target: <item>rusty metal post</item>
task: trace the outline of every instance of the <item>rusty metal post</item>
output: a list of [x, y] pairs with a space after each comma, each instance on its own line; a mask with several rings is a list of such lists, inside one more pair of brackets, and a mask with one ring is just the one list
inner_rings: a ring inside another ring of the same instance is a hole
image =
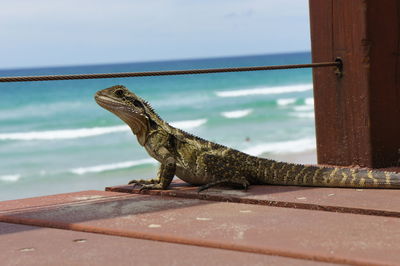
[[376, 168], [396, 166], [399, 162], [400, 136], [400, 0], [309, 0], [310, 8], [312, 51], [313, 62], [332, 61], [339, 57], [343, 60], [343, 76], [339, 77], [330, 69], [313, 69], [316, 123], [318, 162], [322, 164], [347, 165], [356, 165]]

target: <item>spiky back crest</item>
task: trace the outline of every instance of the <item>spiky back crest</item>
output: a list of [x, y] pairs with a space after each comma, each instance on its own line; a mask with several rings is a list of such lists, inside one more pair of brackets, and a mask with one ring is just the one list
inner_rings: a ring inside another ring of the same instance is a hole
[[121, 89], [128, 93], [128, 96], [132, 97], [136, 100], [140, 101], [145, 108], [145, 114], [149, 120], [151, 120], [156, 123], [158, 127], [160, 127], [170, 134], [172, 135], [180, 141], [185, 142], [189, 140], [194, 142], [201, 143], [207, 146], [211, 145], [215, 149], [228, 149], [234, 152], [243, 153], [239, 151], [214, 142], [209, 141], [185, 131], [174, 127], [160, 117], [158, 113], [154, 109], [149, 102], [132, 92], [123, 85], [115, 85], [104, 90], [111, 91], [115, 91]]

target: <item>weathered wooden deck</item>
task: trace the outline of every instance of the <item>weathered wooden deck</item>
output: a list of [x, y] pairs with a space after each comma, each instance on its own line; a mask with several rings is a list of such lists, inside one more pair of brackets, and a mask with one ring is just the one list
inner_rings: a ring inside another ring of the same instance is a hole
[[137, 194], [128, 186], [110, 187], [107, 191], [86, 191], [27, 199], [1, 202], [0, 207], [0, 260], [2, 265], [111, 265], [126, 265], [130, 264], [145, 265], [301, 265], [342, 264], [365, 265], [400, 265], [400, 190], [386, 190], [372, 189], [368, 190], [271, 186], [253, 186], [248, 192], [220, 188], [198, 193], [195, 188], [175, 182], [171, 190], [163, 191], [151, 191], [145, 194]]

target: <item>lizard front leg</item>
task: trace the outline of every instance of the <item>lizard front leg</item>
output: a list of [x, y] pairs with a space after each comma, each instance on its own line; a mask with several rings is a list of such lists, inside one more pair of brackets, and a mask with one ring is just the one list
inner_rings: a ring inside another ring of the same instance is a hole
[[161, 189], [163, 190], [168, 188], [170, 184], [171, 183], [176, 171], [176, 162], [174, 158], [173, 157], [169, 157], [165, 159], [165, 162], [161, 163], [157, 176], [157, 178], [159, 181], [158, 183], [148, 184], [144, 184], [140, 189], [140, 191], [144, 190], [157, 189]]
[[161, 164], [158, 171], [157, 178], [148, 180], [133, 180], [128, 183], [130, 184], [141, 185], [140, 191], [144, 190], [157, 189], [167, 189], [171, 182], [175, 174], [176, 168], [176, 162], [174, 158], [172, 157], [167, 157]]

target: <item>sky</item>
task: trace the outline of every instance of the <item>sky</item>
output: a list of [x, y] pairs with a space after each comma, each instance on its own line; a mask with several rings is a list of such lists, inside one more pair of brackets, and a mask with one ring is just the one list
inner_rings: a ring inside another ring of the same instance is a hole
[[2, 0], [0, 12], [0, 69], [53, 66], [135, 62], [181, 59], [265, 54], [304, 51], [310, 51], [308, 0], [111, 0]]

